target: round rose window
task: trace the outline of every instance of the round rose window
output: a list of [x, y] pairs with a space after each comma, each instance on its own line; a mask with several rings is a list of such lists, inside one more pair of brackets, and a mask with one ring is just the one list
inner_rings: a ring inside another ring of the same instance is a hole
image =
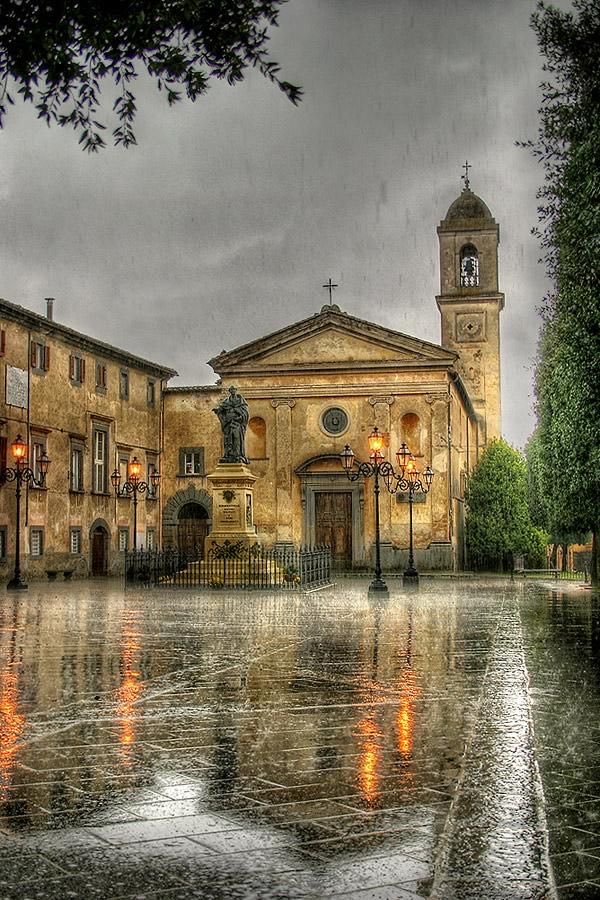
[[324, 430], [331, 435], [338, 435], [344, 432], [348, 425], [348, 417], [344, 410], [336, 407], [332, 407], [325, 411], [322, 416], [322, 425]]

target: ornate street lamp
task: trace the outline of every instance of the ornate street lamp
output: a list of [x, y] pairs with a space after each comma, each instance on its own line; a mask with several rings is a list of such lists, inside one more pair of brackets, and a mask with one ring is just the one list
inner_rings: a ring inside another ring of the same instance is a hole
[[27, 590], [28, 586], [22, 577], [20, 563], [20, 501], [22, 485], [24, 482], [40, 488], [44, 487], [50, 460], [45, 450], [39, 460], [39, 477], [36, 477], [35, 471], [26, 465], [28, 452], [28, 446], [19, 433], [16, 438], [11, 444], [11, 449], [16, 466], [2, 469], [0, 473], [4, 481], [15, 481], [16, 511], [15, 544], [15, 559], [14, 574], [7, 584], [7, 589], [14, 590]]
[[409, 500], [409, 554], [408, 567], [403, 574], [406, 581], [418, 581], [418, 573], [414, 564], [413, 541], [413, 514], [412, 505], [415, 492], [428, 493], [433, 479], [433, 472], [430, 467], [426, 468], [422, 477], [416, 466], [416, 462], [405, 442], [396, 453], [399, 472], [398, 474], [391, 463], [385, 459], [383, 454], [384, 438], [376, 426], [368, 437], [370, 456], [370, 463], [357, 461], [350, 446], [346, 444], [340, 456], [342, 464], [348, 478], [353, 482], [362, 477], [374, 477], [375, 515], [375, 577], [370, 586], [370, 591], [379, 592], [387, 592], [387, 587], [381, 575], [380, 549], [379, 480], [381, 476], [389, 493], [408, 492]]
[[121, 476], [119, 470], [115, 469], [111, 476], [111, 481], [117, 497], [133, 496], [133, 551], [137, 550], [136, 544], [137, 538], [137, 502], [138, 494], [148, 493], [154, 497], [160, 481], [160, 473], [156, 471], [152, 471], [149, 481], [140, 480], [142, 465], [135, 455], [128, 465], [128, 480], [121, 485]]

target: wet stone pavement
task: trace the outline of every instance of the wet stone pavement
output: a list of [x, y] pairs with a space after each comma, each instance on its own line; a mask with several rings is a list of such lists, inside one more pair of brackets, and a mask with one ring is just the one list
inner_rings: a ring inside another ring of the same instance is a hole
[[424, 578], [416, 592], [391, 579], [389, 600], [369, 600], [367, 580], [344, 579], [336, 586], [313, 594], [207, 593], [149, 590], [124, 592], [117, 581], [32, 585], [27, 595], [4, 593], [0, 607], [0, 900], [87, 898], [203, 898], [329, 898], [388, 900], [427, 897], [443, 900], [546, 900], [600, 897], [600, 600], [581, 585]]

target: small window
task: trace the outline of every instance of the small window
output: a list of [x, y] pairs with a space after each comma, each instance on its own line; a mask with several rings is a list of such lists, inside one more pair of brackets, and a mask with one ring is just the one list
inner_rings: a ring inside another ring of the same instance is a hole
[[147, 404], [150, 406], [154, 406], [156, 402], [156, 385], [155, 380], [149, 379], [147, 383]]
[[70, 355], [69, 360], [69, 377], [71, 382], [75, 384], [83, 384], [85, 380], [85, 359], [80, 356], [74, 355]]
[[[120, 455], [118, 462], [118, 469], [120, 477], [120, 484], [121, 490], [125, 483], [129, 480], [129, 456]], [[123, 495], [126, 499], [130, 499], [131, 495], [126, 493]]]
[[129, 542], [129, 533], [128, 529], [122, 529], [119, 529], [118, 542], [119, 552], [125, 552], [128, 550]]
[[146, 547], [148, 551], [154, 550], [155, 546], [155, 534], [154, 529], [149, 528], [146, 532]]
[[50, 348], [42, 342], [36, 341], [31, 341], [31, 355], [30, 360], [32, 369], [38, 372], [49, 371], [50, 353]]
[[0, 529], [0, 559], [6, 559], [7, 553], [7, 528], [3, 525]]
[[125, 400], [129, 399], [129, 372], [125, 369], [121, 369], [119, 376], [119, 394], [120, 398]]
[[0, 329], [0, 356], [4, 356], [6, 349], [6, 333], [4, 329]]
[[96, 389], [102, 392], [106, 391], [107, 383], [107, 373], [106, 366], [100, 362], [96, 362], [95, 371], [95, 381]]
[[477, 248], [472, 244], [467, 244], [462, 247], [460, 254], [460, 285], [466, 287], [473, 287], [479, 285], [479, 258]]
[[80, 528], [70, 528], [70, 550], [71, 554], [81, 554], [82, 544], [82, 533]]
[[156, 499], [157, 495], [157, 490], [152, 481], [152, 475], [157, 472], [156, 458], [147, 458], [147, 485], [148, 483], [147, 495], [148, 499]]
[[322, 429], [328, 434], [335, 436], [343, 434], [348, 427], [348, 417], [345, 411], [338, 407], [331, 407], [324, 412], [321, 418]]
[[108, 435], [107, 431], [101, 428], [95, 428], [93, 432], [93, 456], [92, 460], [93, 470], [93, 492], [99, 494], [107, 493], [108, 477]]
[[30, 555], [33, 557], [41, 557], [43, 554], [44, 545], [43, 537], [44, 533], [42, 528], [30, 528]]
[[73, 492], [83, 492], [84, 488], [83, 472], [84, 454], [84, 449], [82, 444], [78, 443], [71, 443], [70, 452], [70, 490]]
[[[35, 437], [32, 442], [32, 468], [36, 481], [40, 481], [42, 475], [41, 464], [41, 459], [46, 450], [45, 440], [38, 437]], [[32, 485], [37, 487], [39, 485]]]
[[179, 475], [184, 476], [198, 476], [204, 474], [204, 448], [195, 447], [197, 448], [180, 448], [180, 464]]

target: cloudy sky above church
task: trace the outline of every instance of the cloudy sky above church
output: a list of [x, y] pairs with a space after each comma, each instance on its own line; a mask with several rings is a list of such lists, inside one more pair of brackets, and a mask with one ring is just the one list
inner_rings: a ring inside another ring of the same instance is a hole
[[136, 149], [107, 149], [94, 157], [81, 152], [71, 131], [45, 128], [30, 108], [12, 107], [0, 139], [0, 194], [4, 216], [0, 249], [0, 296], [45, 314], [45, 297], [54, 296], [57, 321], [179, 371], [172, 384], [201, 384], [215, 381], [207, 359], [319, 311], [329, 296], [322, 286], [330, 276], [337, 285], [333, 300], [346, 312], [438, 344], [440, 339], [437, 225], [461, 189], [462, 164], [469, 159], [471, 188], [483, 198], [500, 224], [500, 288], [507, 295], [502, 320], [503, 431], [509, 441], [522, 447], [533, 426], [531, 377], [539, 323], [536, 311], [547, 287], [532, 226], [536, 225], [536, 191], [543, 173], [529, 154], [514, 143], [536, 135], [541, 62], [529, 23], [535, 0], [289, 0], [272, 35], [271, 56], [281, 64], [284, 78], [304, 87], [304, 101], [296, 108], [275, 88], [253, 72], [239, 87], [215, 84], [204, 99], [172, 108], [142, 78], [136, 85], [139, 109]]

